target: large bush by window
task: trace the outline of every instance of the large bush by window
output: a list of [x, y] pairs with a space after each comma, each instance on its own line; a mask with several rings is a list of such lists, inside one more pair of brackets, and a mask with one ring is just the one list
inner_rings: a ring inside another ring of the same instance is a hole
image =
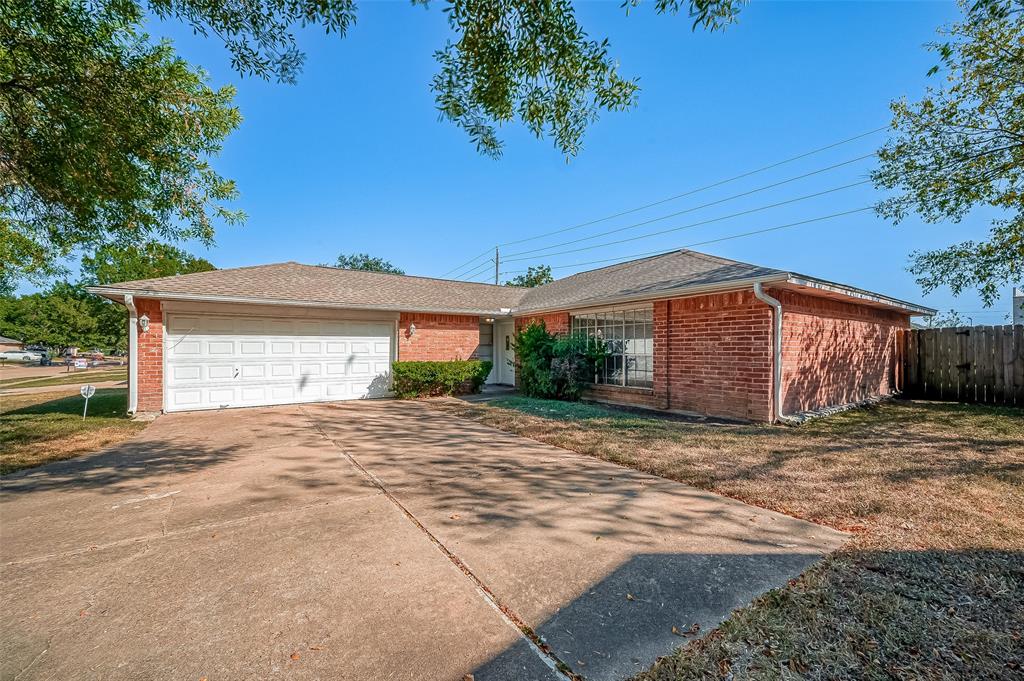
[[592, 382], [595, 372], [604, 365], [605, 357], [604, 344], [581, 334], [571, 334], [567, 336], [557, 336], [549, 333], [543, 322], [534, 322], [516, 332], [514, 345], [516, 368], [520, 392], [529, 396], [569, 400], [578, 400], [585, 385]]
[[392, 369], [394, 393], [397, 397], [402, 398], [461, 394], [478, 392], [491, 371], [492, 363], [488, 361], [468, 360], [456, 360], [454, 361], [413, 361], [395, 362]]
[[591, 381], [604, 384], [648, 388], [653, 387], [653, 310], [649, 307], [576, 315], [572, 316], [571, 328], [574, 335], [582, 335], [603, 343], [606, 353], [603, 364], [599, 367]]

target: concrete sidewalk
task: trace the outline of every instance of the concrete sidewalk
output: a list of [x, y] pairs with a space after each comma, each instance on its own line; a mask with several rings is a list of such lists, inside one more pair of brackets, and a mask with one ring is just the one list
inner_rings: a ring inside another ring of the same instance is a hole
[[[565, 679], [554, 667], [560, 661], [587, 679], [624, 678], [686, 641], [670, 632], [698, 623], [704, 632], [753, 596], [794, 576], [844, 538], [839, 533], [438, 413], [421, 403], [383, 401], [165, 415], [139, 437], [101, 454], [8, 476], [0, 484], [0, 607], [4, 613], [0, 645], [0, 678], [259, 678], [288, 675], [300, 678], [476, 679]], [[535, 630], [549, 649], [544, 653], [519, 627]]]

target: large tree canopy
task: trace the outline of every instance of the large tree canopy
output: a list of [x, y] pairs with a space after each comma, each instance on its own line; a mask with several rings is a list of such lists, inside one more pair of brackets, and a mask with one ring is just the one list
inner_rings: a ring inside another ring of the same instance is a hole
[[216, 270], [212, 263], [173, 246], [157, 242], [147, 242], [140, 245], [132, 245], [125, 247], [110, 245], [103, 246], [92, 255], [83, 256], [81, 267], [83, 283], [87, 285], [98, 284], [102, 285], [121, 282]]
[[395, 274], [401, 275], [405, 274], [404, 270], [394, 265], [385, 259], [364, 253], [350, 254], [340, 254], [337, 259], [335, 267], [346, 269]]
[[895, 137], [879, 151], [880, 165], [872, 176], [877, 186], [897, 192], [878, 207], [881, 214], [898, 222], [913, 212], [929, 222], [960, 221], [973, 209], [987, 205], [998, 213], [986, 241], [965, 241], [943, 249], [913, 253], [911, 269], [926, 292], [947, 284], [955, 295], [974, 287], [988, 306], [997, 299], [1000, 285], [1020, 281], [1024, 275], [1024, 0], [1008, 2], [982, 2], [969, 9], [965, 20], [942, 31], [949, 40], [929, 46], [938, 53], [941, 65], [932, 71], [943, 74], [945, 83], [929, 88], [922, 100], [913, 104], [903, 100], [893, 103]]
[[529, 266], [526, 272], [518, 275], [512, 279], [506, 282], [505, 286], [528, 287], [537, 287], [554, 281], [552, 274], [552, 268], [547, 265]]
[[233, 221], [242, 217], [222, 204], [236, 196], [234, 184], [215, 173], [207, 159], [220, 150], [223, 138], [240, 124], [239, 112], [231, 104], [233, 88], [210, 89], [204, 74], [176, 56], [168, 42], [154, 43], [137, 29], [142, 9], [130, 2], [86, 4], [75, 0], [0, 0], [0, 263], [0, 279], [52, 275], [58, 271], [60, 260], [77, 248], [94, 248], [106, 243], [130, 244], [153, 235], [169, 239], [194, 238], [209, 243], [214, 235], [214, 219]]

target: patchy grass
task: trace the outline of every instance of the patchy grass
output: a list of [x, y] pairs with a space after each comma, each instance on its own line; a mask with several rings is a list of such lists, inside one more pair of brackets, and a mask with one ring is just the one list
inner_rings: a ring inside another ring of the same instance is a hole
[[99, 368], [91, 370], [81, 370], [40, 377], [25, 377], [0, 380], [0, 387], [11, 389], [59, 385], [82, 384], [93, 383], [103, 381], [127, 381], [127, 368], [121, 368], [107, 369]]
[[1017, 410], [945, 403], [895, 402], [812, 421], [798, 427], [702, 424], [651, 417], [595, 406], [512, 397], [484, 404], [444, 401], [435, 406], [505, 430], [854, 533], [846, 546], [785, 587], [770, 592], [739, 611], [713, 633], [663, 659], [637, 680], [825, 678], [829, 679], [1006, 678], [1024, 676], [1024, 413]]
[[130, 420], [125, 413], [127, 395], [124, 389], [101, 389], [90, 399], [88, 417], [82, 421], [83, 399], [79, 396], [68, 396], [62, 393], [52, 393], [3, 396], [0, 400], [0, 475], [90, 453], [129, 438], [144, 428], [147, 424]]

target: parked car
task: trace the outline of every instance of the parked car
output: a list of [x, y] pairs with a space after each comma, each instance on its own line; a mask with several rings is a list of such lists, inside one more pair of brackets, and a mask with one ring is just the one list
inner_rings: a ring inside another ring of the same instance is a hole
[[99, 350], [94, 350], [84, 355], [88, 358], [95, 360], [102, 360], [106, 358], [103, 352]]
[[41, 353], [24, 350], [13, 350], [0, 353], [0, 360], [30, 363], [41, 362], [43, 361], [43, 356]]

